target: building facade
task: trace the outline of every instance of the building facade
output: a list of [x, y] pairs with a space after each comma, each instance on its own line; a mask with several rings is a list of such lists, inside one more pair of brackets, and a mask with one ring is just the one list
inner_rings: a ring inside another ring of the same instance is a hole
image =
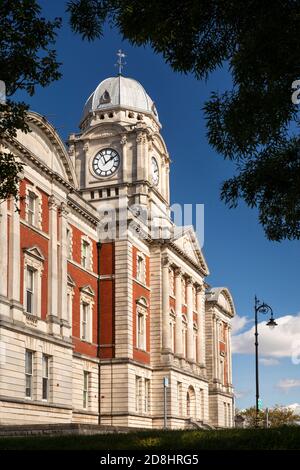
[[85, 105], [79, 133], [71, 135], [66, 148], [55, 130], [43, 116], [33, 112], [27, 114], [31, 132], [3, 142], [3, 149], [13, 153], [25, 164], [20, 183], [18, 208], [13, 200], [1, 202], [0, 208], [0, 424], [61, 423], [87, 423], [148, 428], [162, 427], [164, 423], [164, 381], [168, 381], [166, 411], [169, 428], [181, 428], [201, 426], [231, 427], [233, 423], [233, 392], [232, 388], [230, 322], [235, 313], [232, 297], [227, 288], [207, 288], [206, 279], [209, 271], [192, 226], [176, 227], [171, 219], [169, 178], [170, 158], [160, 131], [161, 126], [154, 103], [137, 81], [119, 75], [101, 82]]

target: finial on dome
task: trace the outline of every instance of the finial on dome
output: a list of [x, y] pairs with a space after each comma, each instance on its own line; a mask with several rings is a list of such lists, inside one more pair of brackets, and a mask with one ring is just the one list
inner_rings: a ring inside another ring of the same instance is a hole
[[122, 70], [126, 64], [126, 62], [123, 62], [123, 60], [126, 56], [126, 55], [120, 48], [116, 54], [118, 58], [116, 65], [115, 63], [115, 66], [118, 66], [118, 75], [121, 76], [122, 74]]

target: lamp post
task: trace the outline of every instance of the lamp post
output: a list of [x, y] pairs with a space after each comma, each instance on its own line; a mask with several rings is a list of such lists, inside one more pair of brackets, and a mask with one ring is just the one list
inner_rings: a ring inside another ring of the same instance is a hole
[[255, 304], [254, 308], [255, 312], [255, 348], [256, 382], [256, 417], [255, 422], [256, 428], [258, 425], [259, 401], [259, 381], [258, 358], [258, 313], [266, 314], [270, 312], [270, 317], [267, 323], [267, 327], [268, 325], [272, 330], [277, 324], [273, 317], [273, 311], [271, 307], [267, 304], [263, 302], [261, 303], [255, 295]]

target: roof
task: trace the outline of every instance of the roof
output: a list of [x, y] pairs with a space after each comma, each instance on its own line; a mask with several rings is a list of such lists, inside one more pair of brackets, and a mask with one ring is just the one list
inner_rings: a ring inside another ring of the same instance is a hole
[[120, 76], [108, 78], [102, 81], [88, 99], [85, 103], [82, 120], [91, 112], [102, 109], [105, 110], [114, 107], [122, 107], [141, 112], [152, 114], [155, 119], [158, 120], [157, 110], [153, 101], [146, 92], [142, 85], [137, 81], [131, 78]]

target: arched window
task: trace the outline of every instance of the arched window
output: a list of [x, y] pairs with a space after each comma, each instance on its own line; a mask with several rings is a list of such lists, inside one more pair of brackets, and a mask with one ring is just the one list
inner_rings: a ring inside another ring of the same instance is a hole
[[186, 357], [187, 353], [187, 319], [185, 315], [182, 315], [182, 349], [183, 357]]
[[145, 298], [143, 297], [142, 297], [137, 300], [136, 305], [136, 346], [138, 349], [145, 350], [147, 349], [146, 332], [146, 321], [148, 310], [148, 304]]
[[170, 313], [170, 317], [169, 322], [170, 329], [171, 347], [172, 352], [175, 352], [175, 331], [176, 319], [174, 310], [172, 309]]

